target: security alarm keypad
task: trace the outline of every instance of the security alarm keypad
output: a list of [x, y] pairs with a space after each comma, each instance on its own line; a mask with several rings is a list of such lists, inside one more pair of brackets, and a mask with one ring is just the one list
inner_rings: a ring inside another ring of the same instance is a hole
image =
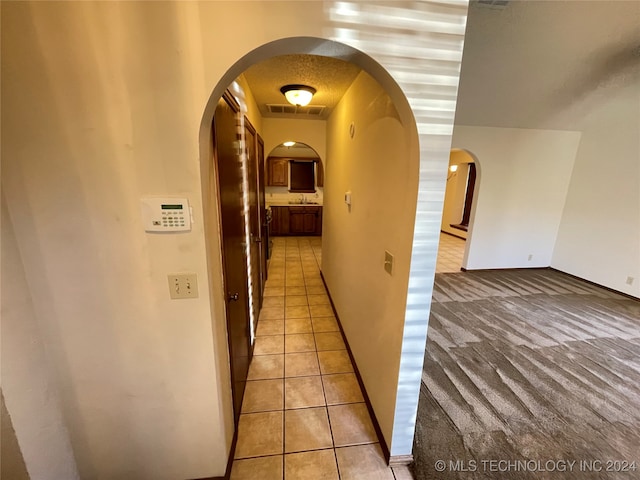
[[[162, 227], [179, 227], [177, 226], [185, 227], [185, 213], [182, 204], [161, 204], [162, 214]], [[156, 221], [156, 224], [160, 225], [160, 221]]]
[[160, 198], [148, 197], [141, 200], [142, 215], [145, 226], [145, 230], [149, 232], [167, 232], [190, 231], [191, 227], [191, 220], [189, 204], [187, 198]]

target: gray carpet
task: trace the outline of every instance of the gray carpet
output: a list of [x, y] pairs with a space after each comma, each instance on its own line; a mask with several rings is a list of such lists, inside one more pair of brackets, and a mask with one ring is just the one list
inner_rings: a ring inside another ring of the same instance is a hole
[[417, 479], [640, 479], [640, 302], [600, 288], [553, 270], [510, 270], [453, 273], [436, 275], [414, 446], [414, 472]]

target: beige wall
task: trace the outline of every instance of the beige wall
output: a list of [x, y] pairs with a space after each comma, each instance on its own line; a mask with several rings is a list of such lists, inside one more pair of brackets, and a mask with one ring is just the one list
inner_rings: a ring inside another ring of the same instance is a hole
[[[263, 118], [264, 127], [265, 157], [269, 156], [270, 152], [285, 141], [290, 140], [306, 144], [315, 150], [324, 165], [326, 157], [326, 120], [306, 120]], [[266, 203], [286, 203], [290, 201], [296, 201], [300, 199], [300, 194], [290, 193], [287, 187], [266, 187]], [[308, 200], [323, 204], [324, 187], [317, 187], [315, 194], [307, 194]]]
[[477, 161], [477, 176], [474, 200], [463, 267], [470, 269], [546, 267], [550, 266], [580, 137], [580, 132], [489, 127], [459, 126], [455, 125], [452, 146], [470, 152]]
[[629, 80], [629, 87], [615, 91], [611, 95], [603, 96], [601, 104], [592, 107], [585, 117], [581, 140], [578, 149], [551, 264], [555, 268], [636, 297], [640, 298], [640, 143], [637, 138], [640, 127], [640, 92], [638, 88], [640, 74], [636, 74], [633, 81]]
[[[6, 202], [3, 194], [1, 213], [1, 248], [2, 306], [1, 311], [2, 325], [1, 348], [2, 359], [1, 366], [3, 416], [6, 401], [7, 415], [2, 420], [2, 479], [20, 478], [20, 462], [25, 461], [31, 479], [66, 479], [71, 480], [79, 478], [60, 401], [60, 387], [47, 352], [51, 350], [52, 334], [42, 330], [43, 325], [39, 320], [25, 272], [23, 257], [18, 244], [11, 219], [6, 208]], [[5, 435], [18, 431], [17, 437], [19, 448], [10, 441], [5, 443]], [[10, 425], [4, 424], [10, 417]], [[5, 463], [5, 455], [10, 458]]]
[[326, 142], [327, 122], [324, 120], [306, 120], [263, 118], [265, 149], [265, 157], [276, 147], [286, 141], [290, 140], [307, 144], [316, 151], [324, 163], [326, 155]]
[[[219, 94], [251, 63], [275, 53], [318, 53], [346, 58], [370, 69], [395, 99], [401, 119], [416, 119], [422, 148], [421, 183], [412, 274], [420, 288], [408, 309], [415, 318], [402, 351], [407, 368], [396, 411], [394, 443], [398, 455], [410, 453], [435, 256], [444, 182], [436, 173], [445, 171], [464, 34], [465, 3], [425, 4], [415, 24], [416, 12], [393, 3], [394, 19], [362, 2], [363, 20], [377, 16], [380, 30], [388, 19], [390, 33], [419, 46], [399, 58], [396, 50], [380, 49], [378, 28], [372, 32], [368, 24], [350, 26], [363, 34], [357, 46], [375, 56], [375, 61], [349, 48], [316, 41], [308, 37], [343, 38], [324, 20], [331, 16], [332, 26], [341, 26], [343, 11], [325, 9], [326, 2], [307, 1], [303, 10], [291, 8], [291, 2], [2, 2], [2, 181], [39, 333], [47, 347], [44, 359], [51, 370], [80, 478], [177, 479], [222, 475], [233, 434], [215, 182], [211, 162], [211, 118]], [[361, 214], [385, 219], [385, 226], [403, 222], [401, 230], [387, 229], [379, 242], [354, 253], [365, 266], [378, 261], [384, 247], [396, 254], [396, 277], [371, 276], [371, 286], [390, 325], [373, 316], [379, 331], [361, 323], [349, 333], [387, 439], [393, 419], [394, 358], [381, 365], [382, 386], [372, 385], [372, 371], [381, 362], [374, 351], [364, 351], [354, 332], [362, 329], [375, 345], [388, 343], [397, 354], [402, 332], [398, 299], [405, 295], [411, 240], [405, 238], [415, 204], [416, 174], [380, 138], [401, 136], [401, 127], [383, 111], [370, 126], [359, 120], [365, 151], [394, 158], [394, 168], [381, 165], [379, 172], [390, 179], [380, 186], [366, 168], [360, 180], [399, 193], [392, 214], [383, 203], [378, 210], [354, 210], [352, 219], [363, 225]], [[196, 218], [191, 232], [177, 235], [145, 234], [140, 220], [139, 198], [150, 193], [188, 196]], [[200, 298], [173, 302], [168, 298], [167, 274], [184, 271], [198, 274]], [[416, 68], [439, 75], [442, 81], [428, 87], [438, 101], [424, 103], [423, 87], [430, 77], [413, 76]], [[31, 388], [28, 376], [17, 390], [4, 392], [10, 415], [14, 401]], [[444, 72], [424, 52], [440, 51], [453, 61]], [[23, 429], [14, 424], [19, 443], [37, 420], [27, 418]], [[410, 19], [415, 28], [398, 32], [391, 20]], [[371, 196], [354, 181], [355, 202]], [[431, 12], [446, 13], [447, 22], [430, 22]], [[345, 319], [353, 318], [353, 302], [346, 302]], [[405, 100], [396, 80], [405, 91], [420, 92]], [[284, 48], [278, 38], [298, 37]], [[397, 80], [385, 72], [383, 65], [393, 67]], [[408, 102], [413, 101], [420, 108], [415, 117]], [[361, 290], [355, 303], [364, 303]]]
[[[324, 211], [322, 271], [387, 444], [391, 444], [402, 339], [417, 187], [417, 145], [409, 141], [411, 125], [402, 125], [390, 99], [377, 82], [364, 72], [358, 76], [329, 119], [327, 126], [327, 151]], [[395, 256], [394, 272], [391, 276], [384, 271], [385, 249]], [[351, 209], [343, 202], [346, 190], [352, 193]], [[353, 140], [349, 134], [351, 122], [356, 127]]]
[[[209, 301], [211, 293], [222, 298], [219, 254], [210, 259], [211, 286], [208, 277], [197, 132], [211, 91], [236, 60], [262, 44], [288, 35], [320, 35], [320, 25], [307, 22], [307, 15], [322, 19], [321, 2], [308, 2], [302, 21], [286, 2], [244, 3], [242, 21], [232, 14], [237, 2], [120, 2], [2, 3], [2, 130], [3, 186], [24, 261], [24, 270], [56, 383], [81, 478], [190, 479], [224, 474], [230, 442], [229, 387], [223, 304]], [[194, 210], [194, 225], [190, 234], [162, 235], [145, 234], [140, 218], [140, 196], [164, 194], [187, 196]], [[200, 298], [173, 302], [168, 298], [167, 273], [192, 271], [198, 275]], [[207, 207], [209, 246], [217, 253], [216, 209]], [[9, 412], [18, 392], [5, 392]], [[275, 21], [264, 22], [268, 13]]]
[[[241, 108], [246, 110], [245, 115], [261, 137], [263, 136], [263, 128], [262, 124], [263, 120], [253, 95], [243, 75], [241, 75], [236, 81], [237, 85], [240, 87], [239, 94], [243, 100]], [[237, 95], [233, 85], [230, 86], [232, 92]]]

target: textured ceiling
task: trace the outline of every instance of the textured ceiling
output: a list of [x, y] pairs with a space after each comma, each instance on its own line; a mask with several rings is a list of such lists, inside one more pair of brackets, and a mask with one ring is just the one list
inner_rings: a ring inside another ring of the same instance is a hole
[[287, 103], [280, 90], [283, 85], [290, 84], [302, 84], [314, 87], [317, 91], [312, 100], [310, 105], [321, 105], [326, 106], [321, 116], [305, 117], [315, 119], [326, 119], [354, 80], [360, 71], [359, 67], [341, 60], [320, 56], [304, 54], [279, 56], [263, 61], [252, 66], [244, 72], [244, 76], [264, 117], [291, 118], [301, 118], [295, 115], [271, 114], [267, 109], [266, 104], [283, 104]]

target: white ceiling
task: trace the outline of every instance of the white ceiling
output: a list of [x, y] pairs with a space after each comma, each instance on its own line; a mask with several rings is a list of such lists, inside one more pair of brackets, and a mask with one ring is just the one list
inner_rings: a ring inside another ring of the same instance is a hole
[[636, 88], [640, 95], [640, 2], [615, 0], [599, 1], [512, 1], [503, 9], [486, 9], [474, 2], [470, 5], [463, 57], [455, 124], [529, 128], [580, 129], [580, 121], [593, 105], [622, 88]]
[[[640, 89], [640, 1], [612, 0], [598, 1], [512, 0], [503, 8], [485, 8], [474, 0], [470, 3], [455, 124], [466, 125], [579, 130], [581, 119], [592, 105], [623, 88]], [[321, 118], [326, 118], [360, 71], [356, 66], [340, 60], [310, 55], [287, 55], [273, 58], [250, 67], [244, 74], [264, 117], [297, 118], [302, 117], [269, 114], [266, 103], [286, 104], [279, 87], [291, 83], [306, 84], [318, 89], [311, 104], [327, 106]]]

